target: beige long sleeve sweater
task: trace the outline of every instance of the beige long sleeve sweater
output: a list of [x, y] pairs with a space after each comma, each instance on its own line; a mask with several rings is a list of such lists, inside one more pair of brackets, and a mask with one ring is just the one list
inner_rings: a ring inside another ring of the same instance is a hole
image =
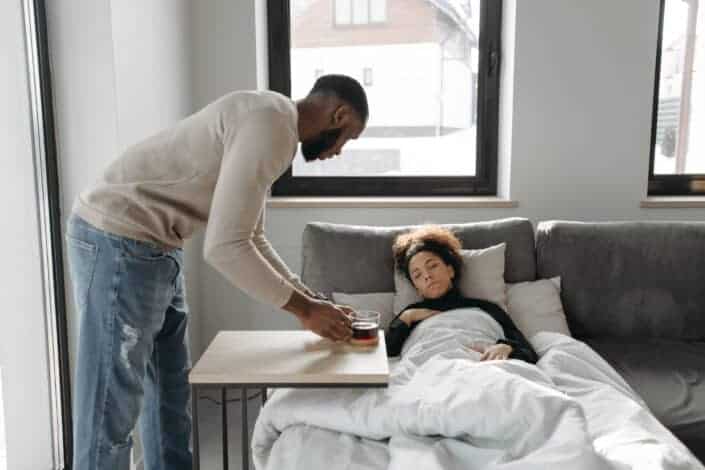
[[173, 126], [129, 148], [109, 166], [97, 183], [78, 197], [73, 210], [94, 226], [108, 232], [169, 247], [179, 247], [199, 229], [205, 226], [204, 258], [232, 283], [257, 300], [277, 306], [284, 306], [295, 288], [306, 291], [297, 276], [290, 271], [268, 242], [264, 233], [265, 203], [269, 187], [290, 165], [298, 145], [297, 110], [294, 102], [283, 95], [269, 91], [243, 91], [226, 95]]

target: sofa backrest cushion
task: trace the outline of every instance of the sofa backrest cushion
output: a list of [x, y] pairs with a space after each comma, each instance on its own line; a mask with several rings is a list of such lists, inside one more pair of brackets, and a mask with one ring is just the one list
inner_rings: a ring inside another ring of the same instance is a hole
[[536, 236], [537, 276], [541, 278], [561, 277], [561, 296], [570, 329], [576, 337], [592, 338], [609, 336], [624, 337], [653, 337], [686, 339], [705, 339], [705, 222], [613, 222], [591, 223], [556, 221], [539, 222]]
[[[414, 227], [410, 226], [383, 227], [379, 226], [358, 226], [313, 222], [306, 225], [303, 235], [302, 260], [302, 280], [312, 289], [329, 294], [333, 292], [361, 293], [366, 292], [394, 292], [392, 244], [396, 236]], [[460, 224], [443, 224], [455, 232], [466, 249], [479, 249], [506, 242], [505, 279], [508, 283], [535, 280], [534, 230], [530, 220], [522, 218], [509, 218], [494, 221]]]

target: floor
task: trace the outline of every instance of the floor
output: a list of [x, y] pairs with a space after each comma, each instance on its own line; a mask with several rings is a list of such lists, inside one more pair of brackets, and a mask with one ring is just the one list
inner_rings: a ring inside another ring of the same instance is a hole
[[[221, 406], [213, 401], [220, 401], [220, 392], [209, 391], [202, 394], [199, 403], [199, 428], [201, 459], [201, 470], [207, 470], [222, 469], [222, 427]], [[240, 392], [236, 390], [230, 390], [228, 396], [228, 413], [229, 469], [242, 469], [241, 452], [241, 405], [239, 401], [229, 401], [239, 398]], [[261, 404], [261, 398], [258, 396], [249, 400], [248, 409], [249, 435], [251, 439], [254, 424]], [[250, 470], [255, 468], [250, 461]], [[254, 395], [256, 391], [250, 391], [250, 396]]]

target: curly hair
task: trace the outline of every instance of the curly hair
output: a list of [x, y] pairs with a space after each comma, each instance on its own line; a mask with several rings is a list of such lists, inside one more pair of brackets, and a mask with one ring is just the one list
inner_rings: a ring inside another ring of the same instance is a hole
[[426, 225], [397, 236], [392, 247], [396, 268], [410, 280], [409, 262], [413, 256], [422, 251], [428, 251], [437, 255], [448, 265], [452, 266], [455, 272], [455, 282], [459, 279], [461, 274], [462, 262], [460, 251], [462, 247], [461, 242], [451, 230], [437, 225]]

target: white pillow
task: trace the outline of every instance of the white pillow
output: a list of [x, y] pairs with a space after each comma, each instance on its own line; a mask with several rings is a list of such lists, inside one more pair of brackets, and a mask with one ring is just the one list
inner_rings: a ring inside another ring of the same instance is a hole
[[463, 271], [460, 281], [459, 289], [462, 296], [487, 300], [494, 303], [507, 310], [506, 286], [504, 278], [506, 243], [502, 243], [485, 249], [471, 250], [460, 250], [463, 258]]
[[394, 293], [390, 292], [368, 293], [352, 294], [333, 292], [332, 297], [333, 301], [337, 304], [350, 306], [356, 310], [372, 310], [380, 313], [380, 328], [386, 329], [391, 321], [394, 317], [393, 308], [393, 303]]
[[571, 336], [560, 297], [560, 276], [549, 279], [543, 279], [535, 281], [507, 284], [508, 313], [521, 332], [528, 338], [541, 331], [556, 332]]
[[[463, 261], [463, 271], [458, 288], [463, 296], [485, 300], [492, 302], [506, 310], [506, 288], [504, 276], [506, 242], [483, 249], [473, 250], [460, 250]], [[395, 280], [394, 312], [398, 313], [407, 306], [422, 300], [412, 283], [401, 273], [395, 269], [394, 282]]]

